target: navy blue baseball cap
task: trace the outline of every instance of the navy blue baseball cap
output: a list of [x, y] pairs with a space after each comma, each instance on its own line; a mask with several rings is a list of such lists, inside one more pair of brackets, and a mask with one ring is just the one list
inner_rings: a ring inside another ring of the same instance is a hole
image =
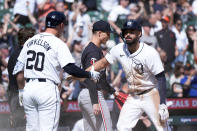
[[50, 12], [48, 15], [47, 14], [45, 25], [46, 23], [46, 28], [54, 28], [58, 25], [62, 23], [64, 23], [65, 25], [66, 21], [66, 16], [61, 12], [55, 11]]
[[108, 32], [113, 33], [112, 29], [111, 28], [109, 23], [105, 21], [101, 20], [98, 21], [93, 24], [93, 29], [92, 30], [93, 32], [97, 31]]

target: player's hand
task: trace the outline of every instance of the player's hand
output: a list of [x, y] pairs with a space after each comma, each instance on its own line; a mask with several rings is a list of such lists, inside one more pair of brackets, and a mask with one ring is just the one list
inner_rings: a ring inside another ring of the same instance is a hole
[[169, 117], [169, 113], [168, 110], [167, 105], [163, 104], [160, 104], [159, 107], [159, 113], [161, 122], [166, 122]]
[[119, 94], [119, 91], [115, 91], [113, 95], [116, 96], [120, 95]]
[[93, 110], [95, 115], [99, 115], [100, 113], [100, 108], [99, 104], [93, 104]]
[[23, 106], [23, 89], [19, 89], [19, 105], [22, 106]]
[[100, 77], [100, 73], [94, 70], [94, 66], [92, 66], [90, 71], [91, 77], [91, 79], [95, 81], [96, 83], [98, 81]]

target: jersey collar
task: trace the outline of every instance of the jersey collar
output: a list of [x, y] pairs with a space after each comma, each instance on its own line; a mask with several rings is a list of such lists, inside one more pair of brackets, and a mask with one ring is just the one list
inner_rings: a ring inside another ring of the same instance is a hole
[[41, 35], [48, 36], [53, 36], [55, 35], [50, 33], [44, 32], [40, 33]]
[[128, 57], [132, 57], [132, 58], [138, 55], [142, 50], [144, 46], [144, 43], [140, 42], [139, 47], [137, 51], [131, 54], [128, 49], [128, 45], [125, 43], [124, 42], [123, 49], [123, 50], [127, 56]]

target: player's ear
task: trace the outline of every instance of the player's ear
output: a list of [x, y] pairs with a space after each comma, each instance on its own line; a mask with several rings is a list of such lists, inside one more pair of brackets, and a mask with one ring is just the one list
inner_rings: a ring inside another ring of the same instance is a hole
[[141, 37], [142, 36], [142, 32], [140, 31], [139, 30], [138, 37]]
[[61, 28], [64, 28], [64, 24], [63, 21], [60, 25]]
[[98, 36], [100, 37], [100, 36], [102, 32], [101, 31], [97, 31]]

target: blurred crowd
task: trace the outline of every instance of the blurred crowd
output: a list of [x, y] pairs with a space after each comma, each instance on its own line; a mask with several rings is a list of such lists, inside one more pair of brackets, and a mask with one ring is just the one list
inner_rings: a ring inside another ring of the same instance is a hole
[[[197, 97], [197, 34], [196, 30], [197, 26], [197, 0], [0, 0], [0, 67], [0, 101], [6, 101], [9, 79], [8, 80], [7, 64], [9, 57], [18, 45], [17, 36], [18, 31], [22, 28], [31, 27], [35, 29], [37, 34], [45, 30], [45, 18], [48, 13], [55, 10], [62, 12], [67, 16], [66, 25], [61, 39], [66, 43], [76, 61], [77, 66], [81, 66], [81, 53], [90, 40], [92, 33], [92, 24], [96, 21], [102, 19], [108, 21], [113, 29], [116, 33], [112, 34], [110, 39], [107, 43], [101, 47], [104, 53], [104, 54], [108, 51], [115, 45], [122, 41], [119, 36], [123, 23], [128, 19], [135, 19], [139, 20], [142, 26], [142, 36], [140, 40], [155, 48], [159, 53], [163, 63], [166, 73], [168, 89], [168, 97]], [[127, 84], [124, 73], [120, 64], [117, 63], [107, 68], [107, 79], [114, 88], [127, 92]], [[61, 87], [62, 87], [61, 95], [62, 99], [76, 100], [80, 91], [80, 85], [79, 81], [67, 81], [63, 79]], [[111, 96], [105, 96], [107, 97], [114, 98]]]

